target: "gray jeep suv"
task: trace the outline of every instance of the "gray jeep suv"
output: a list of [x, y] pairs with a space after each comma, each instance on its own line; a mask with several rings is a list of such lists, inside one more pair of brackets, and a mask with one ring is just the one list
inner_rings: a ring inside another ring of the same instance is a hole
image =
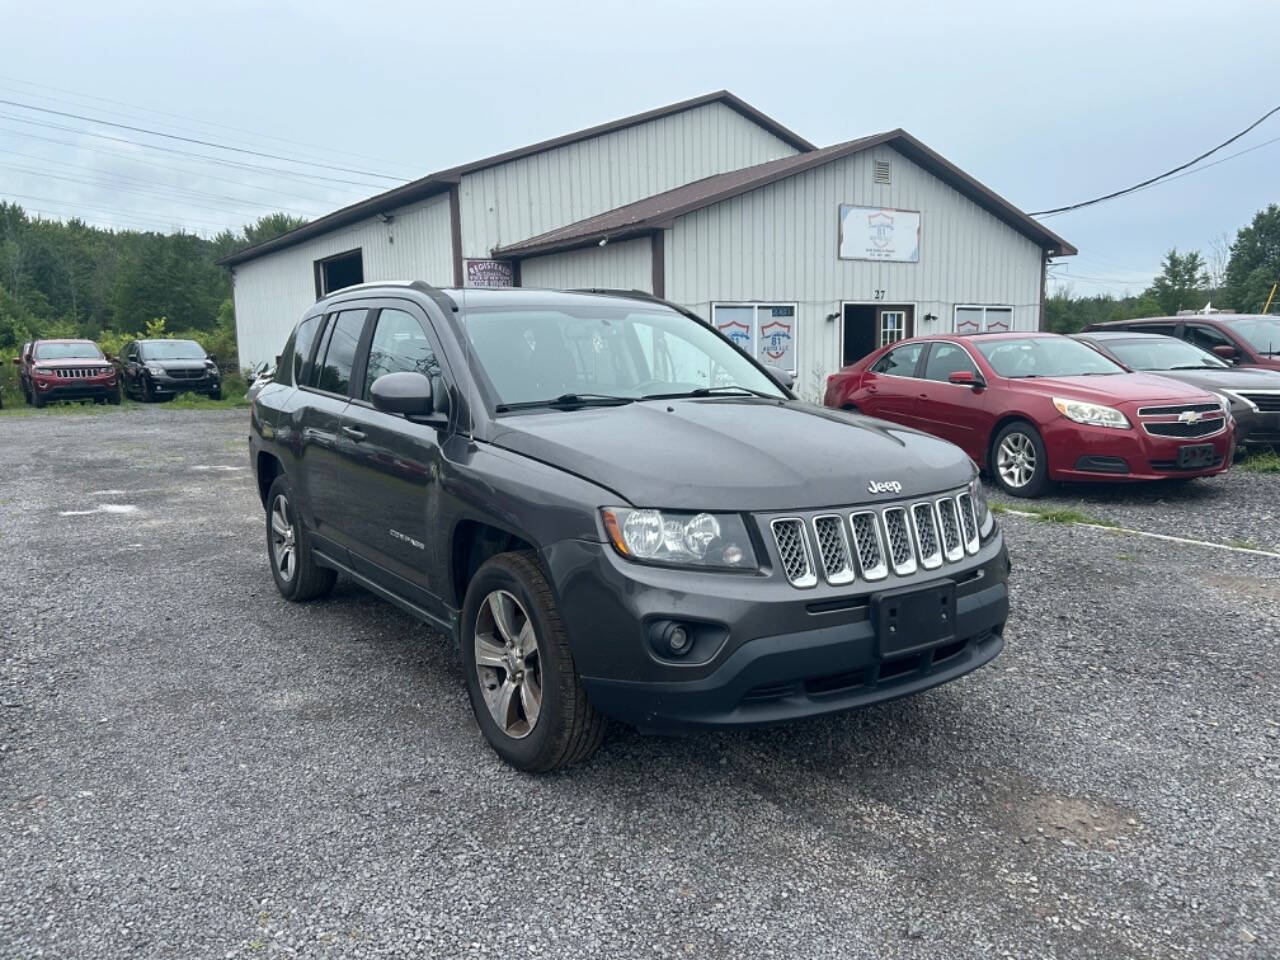
[[998, 655], [1007, 614], [1007, 553], [970, 459], [951, 444], [900, 426], [801, 402], [770, 372], [690, 312], [639, 293], [439, 289], [415, 281], [345, 288], [306, 311], [251, 409], [250, 455], [266, 516], [267, 547], [276, 587], [290, 601], [325, 594], [340, 572], [459, 642], [472, 707], [486, 739], [507, 762], [531, 772], [557, 768], [589, 755], [600, 744], [608, 716], [654, 732], [759, 724], [844, 710], [921, 691], [964, 675]]

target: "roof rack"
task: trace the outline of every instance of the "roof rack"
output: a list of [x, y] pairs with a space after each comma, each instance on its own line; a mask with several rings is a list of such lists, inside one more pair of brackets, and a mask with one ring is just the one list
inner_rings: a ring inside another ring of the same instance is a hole
[[340, 288], [318, 297], [316, 301], [317, 304], [336, 296], [354, 291], [391, 287], [409, 288], [425, 294], [436, 302], [442, 309], [456, 313], [458, 309], [457, 305], [453, 299], [441, 289], [434, 287], [421, 280], [388, 280], [384, 281], [369, 281]]

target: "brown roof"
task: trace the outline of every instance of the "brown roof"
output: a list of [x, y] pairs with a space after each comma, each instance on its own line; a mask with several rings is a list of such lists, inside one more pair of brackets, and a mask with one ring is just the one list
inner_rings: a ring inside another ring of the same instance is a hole
[[603, 239], [618, 240], [650, 233], [669, 226], [677, 217], [836, 160], [882, 144], [889, 145], [1055, 256], [1076, 255], [1076, 248], [902, 130], [898, 129], [699, 180], [531, 238], [495, 249], [495, 254], [524, 257], [590, 245]]
[[233, 266], [384, 212], [442, 193], [459, 183], [463, 175], [563, 146], [690, 110], [715, 102], [721, 103], [760, 126], [801, 152], [814, 151], [814, 145], [726, 90], [715, 92], [623, 118], [465, 164], [441, 170], [328, 214], [287, 233], [255, 245], [244, 248], [217, 261], [220, 265]]

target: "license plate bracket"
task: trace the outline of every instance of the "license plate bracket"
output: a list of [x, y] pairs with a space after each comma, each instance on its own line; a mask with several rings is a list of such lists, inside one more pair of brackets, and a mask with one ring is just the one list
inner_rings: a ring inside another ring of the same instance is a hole
[[1213, 444], [1195, 444], [1179, 447], [1177, 463], [1180, 469], [1193, 469], [1213, 466], [1215, 458], [1215, 452]]
[[911, 587], [878, 593], [873, 597], [872, 606], [878, 644], [881, 658], [893, 657], [920, 651], [953, 640], [955, 636], [956, 612], [956, 587], [952, 580], [935, 582], [923, 587]]

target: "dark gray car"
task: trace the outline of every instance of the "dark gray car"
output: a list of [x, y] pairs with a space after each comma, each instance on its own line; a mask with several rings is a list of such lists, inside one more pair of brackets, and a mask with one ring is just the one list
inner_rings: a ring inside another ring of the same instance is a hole
[[1186, 341], [1169, 336], [1128, 331], [1098, 330], [1073, 335], [1131, 370], [1155, 373], [1217, 393], [1228, 401], [1235, 422], [1237, 446], [1257, 445], [1264, 446], [1280, 443], [1280, 372], [1251, 368], [1240, 368]]
[[524, 290], [438, 290], [417, 282], [349, 287], [308, 309], [251, 409], [250, 455], [266, 515], [267, 548], [275, 584], [286, 599], [305, 600], [328, 592], [339, 572], [457, 640], [472, 707], [485, 737], [506, 761], [525, 770], [548, 770], [582, 759], [600, 745], [607, 716], [653, 731], [745, 726], [840, 711], [917, 692], [957, 678], [991, 660], [1001, 650], [1007, 612], [1007, 553], [971, 460], [956, 446], [907, 428], [798, 401], [759, 364], [694, 315], [647, 296]]

